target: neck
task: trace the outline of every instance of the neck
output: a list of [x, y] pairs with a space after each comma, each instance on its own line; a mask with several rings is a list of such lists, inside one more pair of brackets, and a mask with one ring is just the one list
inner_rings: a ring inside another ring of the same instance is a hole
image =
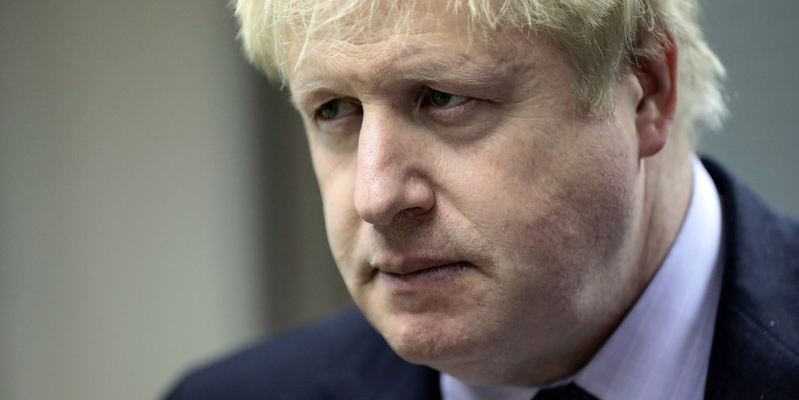
[[681, 141], [675, 141], [665, 148], [659, 154], [642, 160], [642, 166], [645, 170], [644, 197], [644, 217], [641, 228], [644, 240], [639, 265], [642, 280], [641, 292], [656, 273], [672, 246], [681, 228], [690, 203], [693, 183], [693, 175], [691, 158], [692, 152], [689, 146]]

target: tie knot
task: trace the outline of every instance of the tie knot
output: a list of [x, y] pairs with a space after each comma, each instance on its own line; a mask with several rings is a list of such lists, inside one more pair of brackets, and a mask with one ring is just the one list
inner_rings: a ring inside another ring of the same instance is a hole
[[597, 398], [573, 383], [566, 385], [543, 390], [538, 393], [532, 400], [598, 400]]

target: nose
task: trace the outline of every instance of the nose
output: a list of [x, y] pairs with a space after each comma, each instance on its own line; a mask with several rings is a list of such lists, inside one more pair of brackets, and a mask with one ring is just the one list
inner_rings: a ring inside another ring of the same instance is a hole
[[428, 179], [425, 162], [427, 153], [423, 143], [415, 133], [412, 126], [406, 126], [389, 117], [376, 116], [368, 119], [365, 112], [358, 140], [357, 167], [354, 200], [356, 210], [363, 220], [374, 225], [388, 225], [399, 214], [423, 215], [433, 209], [435, 202], [435, 195]]

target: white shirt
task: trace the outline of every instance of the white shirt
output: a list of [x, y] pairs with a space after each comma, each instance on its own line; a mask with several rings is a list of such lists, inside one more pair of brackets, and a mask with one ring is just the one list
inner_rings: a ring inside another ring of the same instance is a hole
[[[575, 375], [553, 385], [558, 385], [573, 381], [602, 400], [699, 400], [703, 399], [715, 321], [721, 286], [721, 211], [718, 193], [709, 175], [699, 160], [693, 157], [693, 192], [687, 215], [675, 241], [664, 262], [638, 301], [616, 330], [587, 365]], [[446, 374], [441, 375], [441, 389], [444, 400], [530, 400], [541, 388], [529, 387], [477, 387], [466, 384]]]

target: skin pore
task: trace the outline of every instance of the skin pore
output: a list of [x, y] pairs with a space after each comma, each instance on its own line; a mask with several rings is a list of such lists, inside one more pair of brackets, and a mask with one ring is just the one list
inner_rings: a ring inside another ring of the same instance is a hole
[[573, 92], [574, 72], [555, 46], [537, 35], [495, 31], [489, 43], [463, 33], [463, 20], [442, 10], [426, 9], [413, 13], [407, 33], [376, 25], [357, 36], [343, 39], [322, 35], [308, 42], [301, 63], [297, 47], [290, 51], [288, 80], [293, 99], [302, 114], [322, 195], [330, 245], [343, 278], [358, 307], [399, 355], [411, 362], [425, 364], [473, 384], [499, 385], [543, 384], [572, 374], [587, 362], [617, 326], [656, 271], [676, 235], [688, 203], [691, 181], [688, 147], [669, 140], [676, 101], [676, 46], [621, 75], [614, 91], [615, 109], [611, 115], [590, 118], [581, 111]]

